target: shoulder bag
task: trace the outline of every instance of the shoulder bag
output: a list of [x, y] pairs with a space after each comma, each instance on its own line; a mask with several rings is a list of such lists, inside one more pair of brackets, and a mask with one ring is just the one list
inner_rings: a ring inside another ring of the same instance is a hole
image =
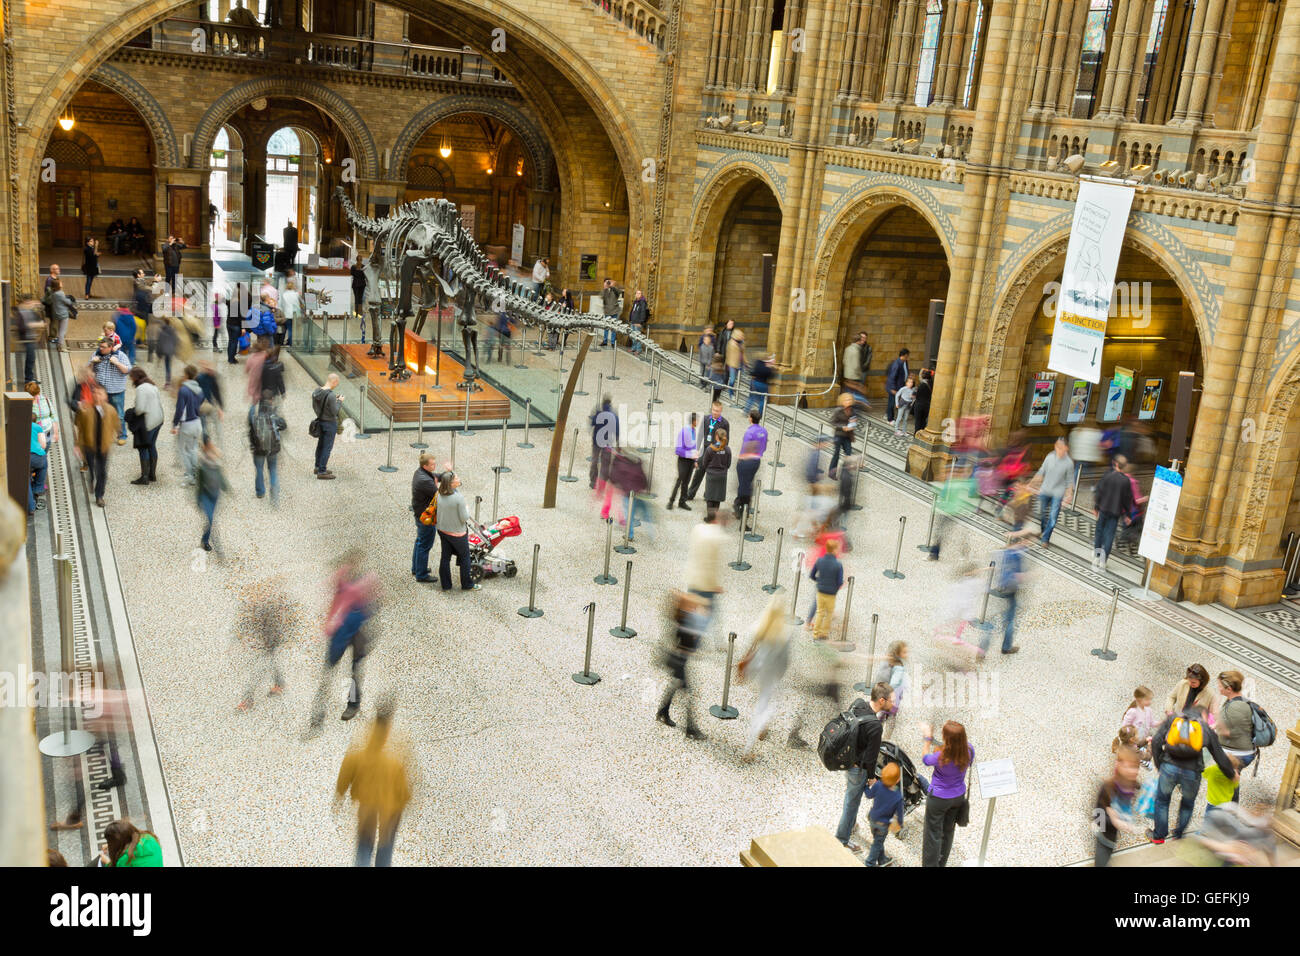
[[972, 781], [974, 759], [972, 755], [968, 771], [965, 789], [961, 802], [958, 806], [956, 817], [956, 825], [962, 827], [968, 826], [970, 821], [970, 789]]

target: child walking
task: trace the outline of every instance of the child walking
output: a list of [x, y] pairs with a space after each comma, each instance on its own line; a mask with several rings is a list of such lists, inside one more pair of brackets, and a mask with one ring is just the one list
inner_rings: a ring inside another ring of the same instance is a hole
[[826, 640], [829, 635], [838, 592], [844, 583], [844, 572], [842, 563], [838, 560], [841, 544], [838, 538], [831, 538], [826, 541], [826, 553], [815, 563], [809, 578], [815, 582], [817, 591], [817, 609], [813, 624], [813, 636], [815, 640]]
[[872, 806], [868, 816], [869, 825], [873, 840], [865, 865], [870, 867], [887, 866], [894, 861], [883, 852], [888, 833], [898, 833], [901, 829], [904, 817], [904, 804], [899, 785], [900, 769], [898, 763], [888, 763], [881, 772], [879, 779], [864, 789], [864, 795], [872, 800]]

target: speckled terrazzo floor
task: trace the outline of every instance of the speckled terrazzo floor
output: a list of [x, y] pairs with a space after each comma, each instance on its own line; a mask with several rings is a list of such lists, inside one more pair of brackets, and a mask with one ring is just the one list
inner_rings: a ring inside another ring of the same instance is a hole
[[[686, 534], [701, 514], [661, 510], [672, 473], [671, 448], [658, 450], [655, 540], [638, 536], [628, 623], [641, 633], [632, 641], [611, 638], [622, 595], [623, 557], [613, 556], [619, 587], [597, 587], [605, 538], [585, 483], [561, 484], [557, 509], [539, 508], [550, 433], [536, 430], [531, 451], [509, 447], [511, 473], [502, 477], [502, 514], [520, 514], [525, 533], [501, 546], [522, 567], [518, 579], [488, 581], [479, 593], [449, 593], [413, 583], [408, 573], [414, 524], [407, 505], [415, 454], [398, 435], [395, 474], [380, 474], [385, 439], [335, 444], [332, 483], [313, 480], [307, 426], [311, 380], [289, 360], [288, 439], [281, 458], [282, 504], [256, 499], [242, 413], [243, 369], [218, 364], [232, 401], [223, 441], [231, 493], [217, 513], [223, 559], [198, 562], [200, 517], [174, 468], [174, 440], [163, 430], [159, 485], [134, 488], [135, 456], [120, 448], [110, 462], [107, 515], [178, 831], [188, 865], [346, 864], [351, 861], [352, 817], [331, 811], [334, 777], [347, 742], [366, 727], [337, 721], [345, 696], [344, 673], [338, 672], [324, 735], [301, 743], [324, 649], [317, 634], [327, 600], [327, 563], [349, 546], [360, 545], [387, 587], [366, 674], [364, 716], [384, 690], [399, 698], [398, 728], [415, 753], [420, 782], [417, 802], [402, 819], [395, 864], [603, 864], [732, 865], [754, 835], [814, 824], [835, 828], [844, 778], [821, 769], [814, 752], [785, 750], [783, 741], [801, 702], [810, 741], [831, 713], [790, 691], [755, 764], [739, 761], [755, 692], [744, 686], [732, 689], [741, 720], [701, 719], [709, 740], [695, 744], [651, 719], [665, 679], [656, 662], [666, 596], [681, 580]], [[982, 670], [983, 703], [914, 701], [893, 738], [919, 759], [921, 721], [963, 720], [980, 758], [1014, 757], [1020, 792], [999, 800], [989, 855], [992, 865], [1062, 865], [1092, 855], [1087, 815], [1120, 717], [1136, 684], [1149, 684], [1161, 700], [1193, 660], [1214, 672], [1230, 665], [1155, 624], [1122, 611], [1113, 630], [1114, 664], [1094, 658], [1109, 607], [1105, 598], [1057, 572], [1037, 565], [1021, 602], [1017, 657], [992, 656]], [[963, 664], [961, 652], [929, 637], [946, 614], [952, 569], [961, 552], [983, 560], [991, 541], [959, 527], [940, 565], [923, 562], [917, 548], [928, 517], [927, 506], [873, 478], [849, 527], [857, 547], [845, 563], [856, 582], [850, 631], [860, 650], [842, 657], [850, 678], [862, 679], [869, 616], [880, 614], [879, 651], [899, 637], [912, 641], [913, 684]], [[282, 655], [289, 690], [243, 714], [234, 709], [246, 683], [248, 659], [232, 642], [240, 586], [274, 573], [285, 574], [311, 625]], [[762, 500], [763, 543], [746, 545], [747, 573], [725, 569], [720, 628], [746, 635], [766, 599], [778, 526], [793, 527], [804, 445], [787, 440], [779, 496]], [[457, 442], [466, 498], [481, 494], [488, 514], [499, 441], [491, 434]], [[691, 662], [699, 710], [721, 699], [724, 656], [710, 652]], [[1245, 784], [1246, 802], [1275, 798], [1284, 748], [1275, 747]], [[582, 665], [586, 602], [598, 605], [593, 668], [604, 680], [587, 688], [569, 679]], [[1297, 699], [1261, 679], [1255, 694], [1282, 727], [1295, 725]], [[970, 828], [958, 831], [952, 865], [977, 855], [986, 803], [976, 795]], [[532, 543], [543, 545], [537, 602], [546, 615], [530, 622], [515, 613], [526, 601]], [[889, 851], [903, 866], [920, 863], [920, 810]], [[696, 391], [664, 381], [662, 409], [708, 409]], [[615, 399], [642, 410], [648, 393], [641, 368], [618, 383]], [[885, 580], [901, 513], [909, 518], [898, 583]], [[432, 449], [447, 455], [447, 433], [433, 433]], [[575, 399], [574, 413], [584, 417], [593, 398]]]

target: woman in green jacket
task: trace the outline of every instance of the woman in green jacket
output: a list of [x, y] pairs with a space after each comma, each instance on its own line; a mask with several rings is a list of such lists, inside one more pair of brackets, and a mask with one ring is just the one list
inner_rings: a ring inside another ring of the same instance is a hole
[[163, 867], [161, 848], [155, 835], [147, 831], [140, 831], [127, 820], [117, 820], [107, 826], [104, 832], [105, 846], [101, 848], [100, 861], [102, 866], [127, 867]]

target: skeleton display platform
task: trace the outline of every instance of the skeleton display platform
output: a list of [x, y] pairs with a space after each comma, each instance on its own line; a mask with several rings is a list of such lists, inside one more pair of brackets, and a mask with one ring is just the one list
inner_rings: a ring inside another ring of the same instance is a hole
[[[444, 353], [440, 360], [439, 388], [434, 389], [433, 358], [431, 354], [427, 361], [427, 371], [417, 370], [414, 351], [409, 341], [407, 347], [408, 367], [414, 374], [403, 382], [389, 382], [387, 358], [368, 355], [369, 346], [364, 344], [334, 344], [331, 350], [331, 364], [351, 376], [365, 375], [368, 397], [385, 416], [392, 416], [395, 422], [416, 422], [419, 418], [419, 395], [426, 394], [425, 423], [464, 421], [466, 390], [455, 387], [463, 378], [463, 365]], [[470, 422], [497, 421], [509, 416], [511, 410], [509, 397], [480, 377], [476, 383], [481, 387], [470, 394]]]

